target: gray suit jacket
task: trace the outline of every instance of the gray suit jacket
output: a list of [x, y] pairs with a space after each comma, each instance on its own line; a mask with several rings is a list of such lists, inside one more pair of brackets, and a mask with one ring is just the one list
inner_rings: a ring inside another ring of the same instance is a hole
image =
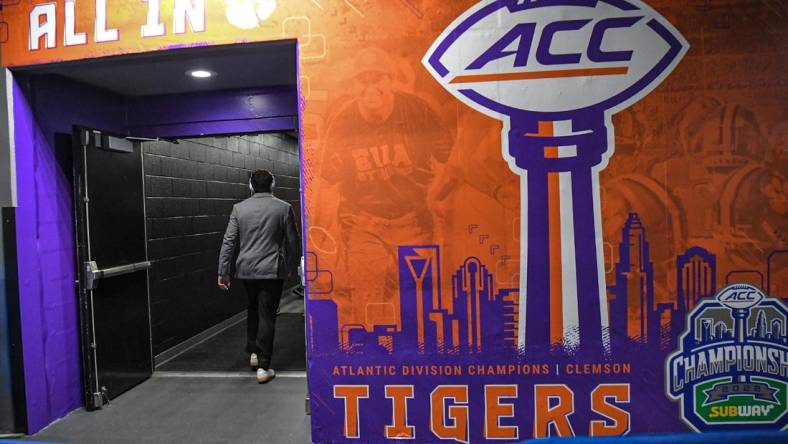
[[241, 279], [286, 279], [289, 273], [296, 271], [301, 258], [301, 246], [292, 208], [290, 204], [276, 198], [270, 193], [255, 193], [252, 197], [237, 204], [233, 208], [223, 241], [220, 254], [218, 271], [219, 275], [229, 275], [231, 271], [231, 262], [237, 250], [238, 256], [236, 262], [236, 276]]

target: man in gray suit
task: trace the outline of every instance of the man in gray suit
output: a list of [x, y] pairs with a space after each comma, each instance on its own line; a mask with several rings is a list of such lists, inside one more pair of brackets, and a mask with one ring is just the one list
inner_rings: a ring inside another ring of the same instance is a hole
[[224, 290], [228, 290], [231, 282], [231, 261], [237, 251], [238, 255], [235, 265], [237, 278], [244, 284], [248, 296], [246, 353], [251, 353], [250, 365], [257, 368], [257, 381], [263, 384], [274, 378], [275, 372], [270, 367], [274, 339], [276, 314], [279, 306], [284, 280], [295, 273], [301, 258], [301, 246], [291, 205], [274, 197], [272, 193], [274, 178], [270, 171], [258, 170], [252, 173], [249, 186], [254, 193], [252, 197], [236, 204], [233, 208], [221, 248], [218, 271], [218, 286]]

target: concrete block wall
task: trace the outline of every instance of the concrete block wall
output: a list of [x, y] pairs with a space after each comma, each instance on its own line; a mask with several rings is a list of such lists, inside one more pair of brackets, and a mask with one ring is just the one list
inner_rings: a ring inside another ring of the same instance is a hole
[[[144, 155], [148, 233], [148, 255], [153, 264], [151, 275], [151, 308], [154, 354], [158, 354], [245, 309], [246, 297], [240, 285], [235, 285], [228, 294], [218, 290], [216, 284], [217, 260], [222, 238], [233, 204], [249, 197], [248, 180], [253, 169], [267, 169], [275, 174], [277, 182], [274, 192], [277, 197], [292, 204], [300, 227], [299, 159], [297, 138], [280, 132], [263, 134], [187, 139], [144, 143]], [[238, 345], [241, 354], [243, 344]]]

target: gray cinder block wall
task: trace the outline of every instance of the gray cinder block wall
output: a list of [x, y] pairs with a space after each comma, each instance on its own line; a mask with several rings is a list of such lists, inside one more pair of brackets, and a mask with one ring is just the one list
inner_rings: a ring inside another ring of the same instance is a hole
[[[144, 143], [144, 156], [148, 234], [148, 253], [153, 265], [150, 277], [152, 330], [154, 354], [158, 354], [245, 309], [246, 297], [240, 285], [234, 286], [229, 293], [218, 290], [216, 284], [216, 271], [219, 248], [233, 204], [249, 197], [248, 180], [252, 170], [261, 168], [271, 170], [277, 177], [275, 196], [292, 203], [300, 229], [300, 207], [298, 142], [294, 136], [282, 132], [252, 135], [183, 139], [177, 142], [161, 141]], [[239, 354], [244, 345], [239, 343]]]

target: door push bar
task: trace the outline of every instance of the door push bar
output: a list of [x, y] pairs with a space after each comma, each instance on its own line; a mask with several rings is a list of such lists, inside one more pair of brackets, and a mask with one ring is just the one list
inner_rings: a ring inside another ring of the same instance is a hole
[[146, 261], [120, 266], [108, 268], [103, 270], [99, 269], [97, 263], [94, 261], [85, 262], [86, 272], [86, 290], [95, 290], [98, 286], [98, 281], [101, 279], [128, 274], [143, 270], [148, 270], [151, 266], [151, 261]]

